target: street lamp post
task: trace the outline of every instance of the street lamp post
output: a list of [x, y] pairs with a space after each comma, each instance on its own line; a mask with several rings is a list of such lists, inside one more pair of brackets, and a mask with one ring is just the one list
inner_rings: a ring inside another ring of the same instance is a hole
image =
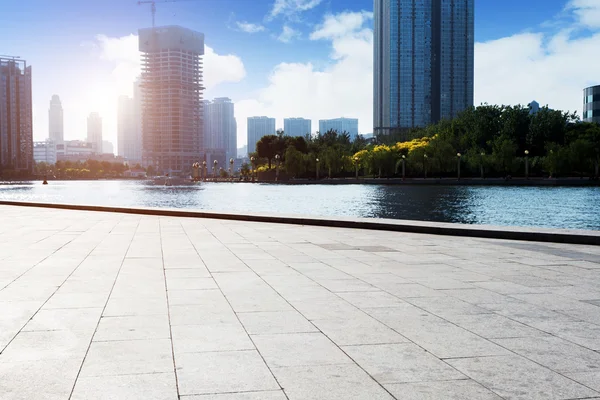
[[277, 183], [279, 176], [279, 171], [280, 159], [280, 155], [278, 154], [275, 155], [276, 165], [276, 175], [275, 180]]
[[457, 176], [458, 180], [460, 180], [461, 170], [461, 153], [457, 153]]
[[217, 174], [218, 160], [214, 160], [213, 163], [213, 177], [215, 180], [216, 182]]
[[319, 180], [319, 158], [316, 158], [316, 180]]
[[405, 180], [405, 166], [406, 156], [404, 155], [402, 155], [402, 180]]
[[525, 171], [526, 179], [529, 179], [529, 163], [528, 159], [529, 151], [527, 150], [525, 150]]
[[232, 182], [233, 180], [233, 171], [234, 159], [232, 158], [231, 157], [229, 161], [230, 165], [229, 172], [231, 180]]
[[423, 159], [424, 178], [425, 179], [427, 179], [427, 166], [426, 162], [428, 158], [427, 154], [424, 154]]
[[483, 152], [480, 153], [481, 157], [480, 164], [480, 169], [481, 179], [484, 179], [484, 159], [485, 153]]
[[255, 157], [252, 156], [250, 159], [251, 163], [252, 170], [251, 173], [252, 178], [252, 182], [254, 182], [255, 178], [254, 179], [255, 167]]
[[203, 169], [204, 176], [203, 177], [205, 182], [207, 178], [207, 165], [206, 161], [202, 161]]
[[358, 179], [359, 171], [359, 161], [358, 157], [354, 157], [355, 169], [355, 178]]

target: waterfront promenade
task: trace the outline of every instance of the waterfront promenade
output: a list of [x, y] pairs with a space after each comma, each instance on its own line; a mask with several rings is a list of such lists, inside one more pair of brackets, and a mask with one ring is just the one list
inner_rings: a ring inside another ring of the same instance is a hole
[[49, 209], [0, 205], [0, 400], [24, 399], [265, 400], [387, 399], [600, 399], [600, 246], [588, 246], [243, 221]]

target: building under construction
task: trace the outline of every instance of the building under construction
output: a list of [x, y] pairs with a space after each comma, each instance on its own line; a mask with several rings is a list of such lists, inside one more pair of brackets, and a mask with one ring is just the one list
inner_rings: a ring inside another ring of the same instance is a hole
[[26, 61], [16, 58], [6, 58], [0, 57], [0, 170], [33, 171], [33, 165], [32, 93], [31, 66], [27, 66]]
[[204, 34], [177, 26], [139, 29], [139, 49], [142, 53], [142, 74], [141, 81], [142, 103], [142, 161], [145, 166], [153, 166], [161, 173], [184, 173], [189, 171], [193, 163], [201, 160], [203, 156], [202, 91], [202, 62], [201, 57], [204, 53]]

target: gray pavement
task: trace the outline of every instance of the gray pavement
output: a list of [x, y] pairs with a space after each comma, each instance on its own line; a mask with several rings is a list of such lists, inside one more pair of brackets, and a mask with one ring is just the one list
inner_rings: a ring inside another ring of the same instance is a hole
[[509, 241], [276, 224], [0, 206], [0, 399], [180, 399], [185, 400], [374, 399], [600, 399], [600, 247]]

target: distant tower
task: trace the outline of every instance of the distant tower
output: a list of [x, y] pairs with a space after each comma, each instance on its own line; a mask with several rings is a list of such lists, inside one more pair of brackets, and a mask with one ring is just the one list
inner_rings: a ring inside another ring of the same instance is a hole
[[276, 123], [275, 118], [271, 118], [264, 116], [257, 116], [253, 117], [248, 117], [247, 122], [247, 149], [248, 153], [256, 152], [256, 144], [263, 136], [270, 135], [275, 135], [276, 131], [275, 127]]
[[222, 98], [215, 98], [212, 102], [208, 101], [203, 102], [204, 108], [203, 112], [204, 126], [204, 141], [206, 149], [220, 149], [225, 151], [227, 159], [237, 157], [237, 127], [234, 115], [234, 103], [228, 98], [224, 97]]
[[584, 89], [583, 121], [588, 122], [600, 123], [600, 85], [594, 86]]
[[27, 66], [26, 61], [21, 59], [0, 57], [0, 168], [31, 171], [34, 163], [33, 151], [32, 106], [32, 75], [31, 66]]
[[63, 110], [62, 105], [60, 99], [58, 95], [53, 95], [50, 102], [49, 111], [49, 139], [58, 144], [62, 144], [64, 141], [63, 114]]
[[204, 53], [204, 34], [177, 26], [139, 29], [139, 49], [142, 53], [142, 74], [141, 78], [142, 100], [142, 130], [143, 140], [142, 159], [145, 166], [152, 165], [162, 172], [183, 172], [191, 170], [192, 164], [201, 160], [203, 153], [202, 98], [202, 64], [201, 57]]
[[97, 112], [93, 112], [88, 116], [87, 123], [87, 142], [91, 143], [95, 152], [98, 154], [102, 154], [103, 150], [102, 131], [102, 119]]
[[474, 0], [374, 0], [374, 135], [404, 132], [410, 128], [426, 126], [444, 119], [452, 118], [462, 111], [473, 106], [474, 74]]

